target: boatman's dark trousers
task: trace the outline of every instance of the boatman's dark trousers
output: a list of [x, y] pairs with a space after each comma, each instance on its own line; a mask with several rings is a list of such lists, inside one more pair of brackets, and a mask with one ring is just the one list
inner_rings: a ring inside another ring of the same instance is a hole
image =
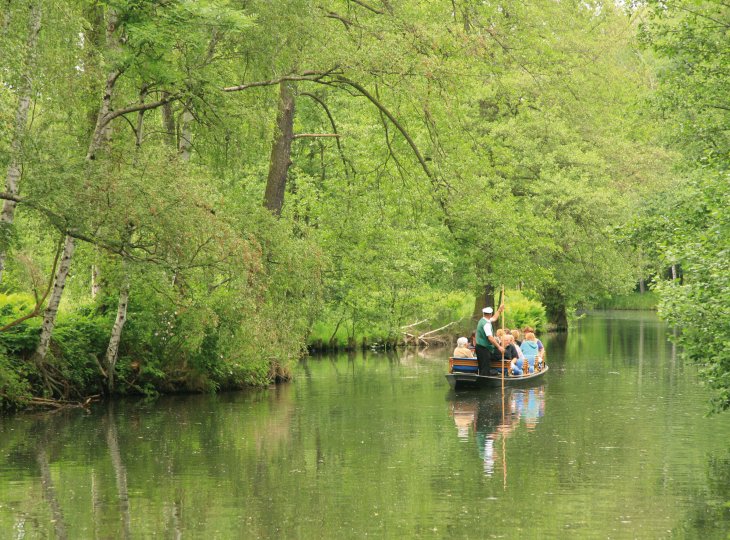
[[476, 353], [478, 362], [479, 370], [480, 375], [485, 375], [489, 374], [490, 364], [492, 354], [489, 348], [476, 344]]

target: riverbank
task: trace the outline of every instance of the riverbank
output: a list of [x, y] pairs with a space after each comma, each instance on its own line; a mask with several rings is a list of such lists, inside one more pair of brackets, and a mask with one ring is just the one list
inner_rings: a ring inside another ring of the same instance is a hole
[[[350, 317], [328, 322], [325, 313], [320, 322], [313, 323], [309, 339], [305, 341], [306, 317], [279, 321], [273, 312], [264, 315], [262, 325], [242, 318], [239, 312], [232, 314], [226, 304], [204, 313], [157, 305], [141, 297], [132, 298], [114, 362], [110, 363], [108, 350], [115, 314], [104, 302], [65, 306], [60, 310], [46, 358], [39, 362], [37, 354], [42, 322], [39, 317], [21, 318], [33, 309], [34, 298], [21, 294], [0, 294], [0, 331], [0, 409], [20, 409], [33, 405], [47, 407], [84, 404], [93, 396], [201, 393], [269, 386], [273, 382], [289, 380], [294, 365], [303, 355], [327, 352], [367, 350], [390, 350], [442, 345], [452, 347], [458, 336], [469, 336], [475, 327], [473, 296], [468, 293], [454, 293], [430, 299], [421, 298], [430, 309], [422, 319], [399, 319], [395, 321], [376, 313], [356, 324]], [[547, 325], [544, 306], [520, 291], [507, 291], [506, 325], [511, 328], [529, 326], [542, 331]]]
[[617, 295], [609, 298], [597, 303], [595, 309], [608, 310], [621, 310], [644, 311], [656, 311], [659, 300], [659, 295], [651, 290], [643, 293], [634, 292], [624, 295]]
[[[155, 316], [132, 303], [113, 369], [113, 383], [109, 376], [108, 350], [110, 330], [114, 323], [114, 313], [97, 305], [83, 305], [60, 311], [46, 358], [39, 362], [36, 355], [42, 321], [37, 317], [28, 318], [0, 332], [0, 410], [21, 409], [33, 404], [45, 406], [41, 401], [84, 403], [89, 396], [134, 394], [146, 395], [217, 391], [266, 386], [277, 380], [288, 380], [292, 365], [301, 355], [304, 347], [294, 339], [283, 340], [281, 348], [273, 349], [249, 327], [250, 336], [236, 335], [218, 318], [200, 322], [198, 313], [166, 310]], [[25, 295], [0, 295], [0, 327], [9, 325], [30, 311], [33, 301]]]

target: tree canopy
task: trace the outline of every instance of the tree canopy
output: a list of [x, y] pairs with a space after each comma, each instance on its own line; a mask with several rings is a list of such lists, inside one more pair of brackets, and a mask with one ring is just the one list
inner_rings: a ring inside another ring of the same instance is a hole
[[[265, 382], [281, 375], [314, 336], [358, 335], [393, 342], [403, 326], [421, 320], [448, 322], [485, 301], [484, 292], [504, 283], [541, 299], [557, 327], [565, 327], [570, 309], [631, 288], [643, 272], [649, 247], [628, 238], [623, 228], [650, 195], [672, 184], [676, 151], [663, 136], [676, 132], [653, 121], [661, 111], [688, 131], [693, 125], [718, 147], [709, 154], [685, 137], [682, 149], [715, 164], [722, 153], [722, 82], [714, 78], [726, 52], [710, 28], [682, 37], [667, 30], [692, 15], [659, 5], [629, 9], [612, 2], [349, 0], [70, 1], [8, 0], [0, 31], [0, 126], [0, 166], [7, 171], [2, 228], [3, 285], [8, 329], [0, 333], [7, 357], [0, 366], [0, 390], [7, 396], [17, 373], [53, 395], [104, 382], [109, 388], [207, 388]], [[92, 343], [73, 342], [79, 318], [96, 329]], [[682, 74], [671, 66], [700, 54], [703, 68]], [[689, 125], [682, 117], [700, 107], [702, 116]], [[639, 36], [657, 49], [653, 57], [639, 41]], [[72, 359], [74, 346], [85, 353]]]

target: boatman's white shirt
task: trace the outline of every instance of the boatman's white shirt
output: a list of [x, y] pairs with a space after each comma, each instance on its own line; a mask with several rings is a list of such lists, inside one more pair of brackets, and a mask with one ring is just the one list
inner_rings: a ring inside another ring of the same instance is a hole
[[489, 318], [485, 318], [486, 322], [484, 326], [484, 330], [485, 334], [486, 337], [493, 336], [492, 326], [492, 322]]

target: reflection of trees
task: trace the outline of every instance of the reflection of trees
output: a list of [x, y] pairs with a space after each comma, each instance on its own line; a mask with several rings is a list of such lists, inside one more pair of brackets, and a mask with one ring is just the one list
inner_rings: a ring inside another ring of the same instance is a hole
[[120, 512], [121, 512], [123, 525], [123, 538], [130, 538], [131, 530], [131, 521], [127, 480], [127, 472], [121, 457], [116, 419], [112, 405], [110, 404], [105, 418], [106, 426], [106, 438], [112, 465], [114, 470], [116, 482]]
[[456, 426], [458, 437], [468, 439], [470, 430], [474, 432], [480, 457], [484, 463], [484, 472], [488, 475], [493, 474], [495, 463], [495, 442], [499, 439], [504, 440], [514, 432], [523, 420], [528, 431], [532, 431], [544, 413], [545, 401], [545, 385], [527, 389], [515, 388], [505, 388], [504, 397], [500, 391], [493, 391], [486, 393], [474, 393], [455, 395], [450, 404], [450, 412]]
[[[0, 490], [0, 539], [14, 529], [32, 538], [147, 538], [164, 532], [167, 537], [178, 538], [211, 521], [211, 504], [225, 493], [245, 507], [244, 501], [254, 500], [263, 493], [274, 492], [275, 486], [261, 485], [271, 472], [270, 463], [279, 459], [282, 471], [289, 473], [288, 464], [301, 452], [291, 451], [293, 400], [297, 385], [282, 385], [268, 391], [164, 398], [152, 403], [134, 400], [114, 402], [114, 408], [96, 407], [88, 414], [77, 411], [66, 411], [44, 416], [19, 415], [10, 419], [6, 427], [0, 424], [0, 453], [2, 465], [18, 472], [14, 482]], [[248, 508], [244, 511], [261, 517], [261, 531], [267, 527], [266, 512]], [[143, 493], [143, 499], [137, 499], [133, 493]]]
[[47, 441], [40, 441], [38, 445], [37, 454], [37, 462], [39, 466], [44, 497], [48, 503], [52, 513], [54, 528], [56, 536], [59, 540], [64, 540], [68, 539], [64, 516], [57, 496], [55, 486], [51, 474], [49, 460], [47, 452]]
[[707, 486], [706, 490], [694, 497], [694, 502], [678, 530], [673, 530], [671, 536], [676, 537], [711, 538], [717, 538], [726, 537], [730, 522], [730, 451], [723, 456], [710, 456], [707, 468]]

